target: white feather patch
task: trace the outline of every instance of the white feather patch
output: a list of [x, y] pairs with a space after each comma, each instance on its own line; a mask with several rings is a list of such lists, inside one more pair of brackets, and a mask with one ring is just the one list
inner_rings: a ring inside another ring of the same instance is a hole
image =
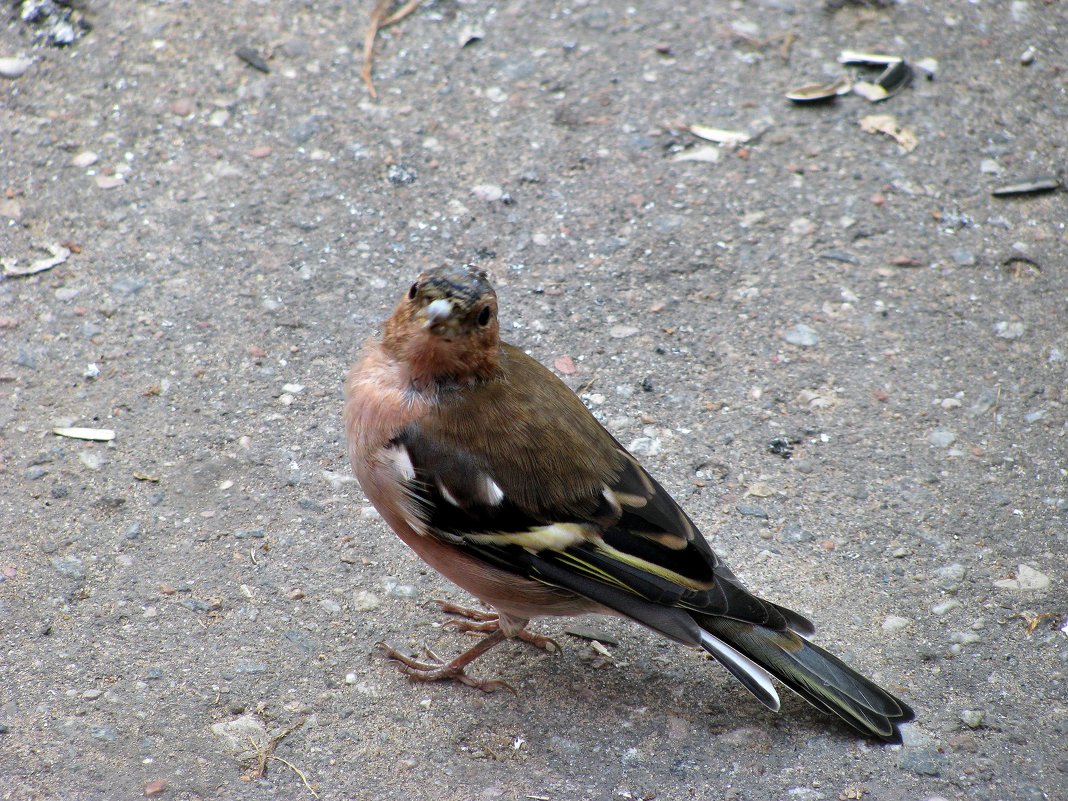
[[405, 482], [409, 482], [415, 479], [416, 473], [408, 451], [403, 445], [395, 445], [386, 449], [386, 454], [399, 478]]
[[504, 500], [505, 496], [503, 491], [493, 479], [487, 475], [483, 477], [483, 489], [485, 497], [489, 504], [494, 506], [499, 504]]
[[459, 507], [460, 505], [456, 498], [452, 494], [443, 483], [439, 477], [436, 483], [441, 494], [445, 501], [454, 506]]

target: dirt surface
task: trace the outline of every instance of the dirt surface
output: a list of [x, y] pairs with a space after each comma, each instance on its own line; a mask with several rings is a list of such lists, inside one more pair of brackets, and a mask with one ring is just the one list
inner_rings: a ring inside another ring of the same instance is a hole
[[[25, 267], [60, 242], [73, 252], [51, 270], [0, 280], [0, 799], [247, 798], [332, 799], [1055, 799], [1068, 797], [1068, 312], [1068, 192], [992, 198], [992, 188], [1063, 169], [1068, 127], [1068, 11], [1062, 2], [805, 3], [801, 2], [430, 2], [379, 36], [373, 100], [358, 78], [369, 2], [90, 2], [81, 12], [93, 28], [67, 48], [50, 47], [4, 2], [0, 56], [33, 59], [21, 76], [0, 80], [0, 255]], [[624, 622], [587, 618], [607, 646], [566, 634], [567, 620], [535, 624], [565, 646], [559, 658], [513, 643], [477, 662], [475, 674], [508, 680], [519, 695], [410, 683], [374, 649], [378, 640], [455, 655], [471, 641], [442, 629], [432, 598], [471, 602], [407, 553], [351, 482], [339, 416], [343, 372], [421, 268], [449, 261], [476, 262], [495, 277], [507, 338], [555, 369], [679, 500], [751, 589], [813, 617], [821, 642], [906, 699], [918, 712], [901, 748], [867, 743], [786, 693], [781, 714], [768, 713], [715, 663]], [[853, 94], [823, 106], [790, 106], [783, 94], [795, 85], [872, 72], [835, 63], [846, 47], [938, 61], [938, 71], [877, 106]], [[869, 114], [889, 114], [917, 140], [912, 151], [858, 123]], [[696, 124], [749, 133], [750, 142], [720, 149], [688, 132]], [[57, 425], [114, 430], [110, 444], [57, 437]], [[260, 54], [268, 74], [234, 55], [243, 46]]]

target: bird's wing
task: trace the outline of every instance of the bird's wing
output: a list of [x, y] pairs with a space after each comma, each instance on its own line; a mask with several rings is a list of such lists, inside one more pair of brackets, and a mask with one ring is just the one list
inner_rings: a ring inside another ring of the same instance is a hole
[[413, 467], [407, 489], [423, 529], [502, 569], [574, 591], [628, 615], [628, 599], [730, 618], [775, 629], [806, 628], [803, 617], [797, 627], [779, 607], [752, 596], [711, 549], [692, 521], [673, 499], [592, 416], [570, 390], [529, 357], [511, 355], [513, 372], [538, 368], [533, 384], [551, 397], [528, 397], [492, 386], [469, 392], [454, 404], [444, 401], [439, 412], [404, 428], [391, 443]]

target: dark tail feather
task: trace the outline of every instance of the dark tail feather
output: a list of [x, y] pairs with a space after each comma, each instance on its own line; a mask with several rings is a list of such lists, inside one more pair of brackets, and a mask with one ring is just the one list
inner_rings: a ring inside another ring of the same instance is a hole
[[[724, 643], [754, 662], [820, 710], [837, 716], [859, 731], [888, 742], [900, 743], [901, 736], [897, 726], [913, 719], [914, 713], [908, 705], [857, 672], [829, 652], [811, 643], [792, 631], [778, 631], [721, 617], [695, 617], [704, 632], [712, 637], [702, 637], [702, 646], [725, 664], [720, 652]], [[738, 663], [727, 667], [733, 674], [738, 675]], [[771, 706], [760, 693], [755, 693], [766, 705]], [[748, 687], [752, 681], [743, 681]]]

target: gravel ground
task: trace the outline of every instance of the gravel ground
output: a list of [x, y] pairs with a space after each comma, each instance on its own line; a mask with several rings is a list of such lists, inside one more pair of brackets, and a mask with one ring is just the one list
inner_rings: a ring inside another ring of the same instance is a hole
[[[378, 37], [374, 100], [358, 78], [369, 2], [89, 2], [77, 13], [93, 27], [62, 49], [41, 38], [53, 20], [21, 20], [28, 3], [0, 5], [0, 101], [0, 254], [8, 268], [71, 252], [48, 271], [0, 280], [0, 799], [409, 799], [1062, 799], [1068, 797], [1068, 273], [1068, 192], [993, 198], [991, 189], [1063, 169], [1068, 141], [1068, 12], [1062, 2], [597, 2], [431, 0]], [[442, 630], [432, 598], [471, 602], [405, 551], [350, 480], [340, 420], [342, 374], [419, 270], [448, 260], [478, 263], [495, 277], [507, 338], [554, 367], [677, 498], [752, 589], [813, 617], [824, 644], [906, 699], [918, 712], [901, 748], [868, 744], [792, 697], [772, 715], [711, 661], [618, 620], [582, 619], [606, 645], [567, 634], [568, 620], [536, 624], [565, 647], [559, 658], [510, 643], [477, 662], [475, 673], [514, 684], [518, 698], [452, 685], [414, 686], [376, 652], [376, 641], [455, 654], [470, 641]], [[853, 94], [821, 106], [790, 106], [783, 94], [795, 85], [869, 72], [835, 62], [843, 48], [938, 60], [937, 74], [876, 105]], [[692, 135], [691, 124], [749, 133], [744, 145], [719, 147]], [[113, 442], [89, 442], [53, 434], [62, 425], [114, 430]], [[898, 140], [858, 124], [872, 113], [894, 116]], [[259, 53], [267, 74], [235, 55], [240, 47]]]

